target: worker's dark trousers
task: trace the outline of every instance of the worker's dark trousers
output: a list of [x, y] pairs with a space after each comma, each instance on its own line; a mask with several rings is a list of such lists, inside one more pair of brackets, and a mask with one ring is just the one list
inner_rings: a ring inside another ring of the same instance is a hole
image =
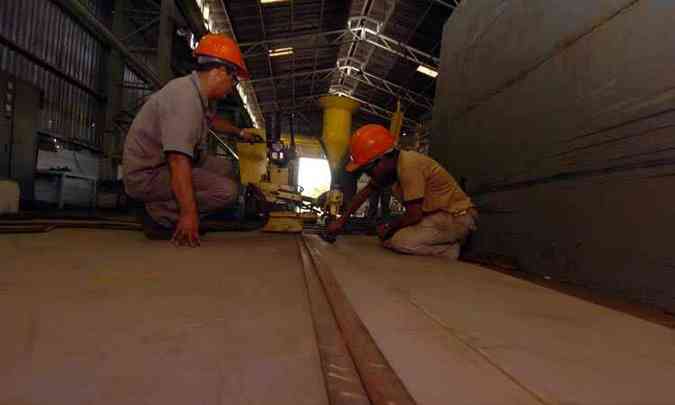
[[[369, 197], [369, 202], [367, 214], [367, 217], [371, 219], [375, 219], [388, 217], [390, 213], [391, 188], [385, 188], [387, 189], [373, 191]], [[381, 211], [380, 215], [378, 215], [378, 207], [381, 207]]]
[[469, 233], [477, 229], [476, 221], [478, 216], [474, 209], [462, 215], [455, 216], [446, 212], [439, 212], [431, 215], [425, 216], [421, 222], [415, 225], [404, 228], [395, 233], [392, 238], [384, 242], [385, 247], [401, 253], [416, 255], [447, 256], [455, 259], [459, 256], [461, 243], [465, 241]]
[[[199, 211], [202, 216], [222, 210], [235, 204], [239, 193], [239, 183], [225, 175], [224, 161], [210, 156], [202, 166], [193, 168], [192, 173], [194, 189]], [[133, 198], [143, 201], [150, 216], [158, 223], [166, 227], [173, 227], [179, 218], [179, 208], [171, 189], [169, 166], [164, 166], [157, 169], [141, 187], [131, 187], [127, 184], [127, 193]]]

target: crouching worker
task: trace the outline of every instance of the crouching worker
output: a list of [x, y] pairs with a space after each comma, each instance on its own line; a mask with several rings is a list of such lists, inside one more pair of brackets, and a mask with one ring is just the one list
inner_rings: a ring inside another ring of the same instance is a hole
[[367, 173], [372, 179], [353, 199], [343, 217], [329, 225], [328, 230], [330, 234], [336, 235], [341, 231], [349, 217], [366, 201], [371, 193], [393, 185], [393, 194], [402, 201], [405, 208], [405, 214], [391, 222], [379, 225], [377, 231], [385, 247], [401, 253], [418, 255], [448, 256], [456, 259], [459, 255], [460, 245], [476, 227], [477, 213], [471, 200], [461, 189], [453, 178], [441, 165], [429, 157], [413, 151], [402, 151], [395, 148], [393, 136], [384, 126], [370, 124], [363, 126], [352, 136], [350, 146], [351, 161], [346, 166], [347, 172]]
[[171, 239], [177, 245], [199, 246], [199, 232], [200, 216], [219, 211], [235, 204], [239, 195], [239, 184], [222, 173], [217, 173], [207, 161], [206, 155], [208, 128], [238, 136], [244, 141], [253, 141], [256, 135], [250, 130], [237, 128], [225, 120], [215, 118], [214, 102], [233, 93], [239, 80], [249, 78], [240, 50], [231, 38], [218, 34], [207, 34], [200, 41], [194, 53], [197, 60], [197, 68], [192, 74], [172, 80], [148, 99], [134, 119], [125, 141], [123, 162], [126, 193], [145, 204], [144, 230], [147, 236], [154, 239]]

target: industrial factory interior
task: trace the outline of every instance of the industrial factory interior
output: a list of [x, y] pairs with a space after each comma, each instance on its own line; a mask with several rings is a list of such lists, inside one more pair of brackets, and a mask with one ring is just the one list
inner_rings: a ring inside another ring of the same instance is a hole
[[675, 405], [675, 0], [0, 0], [0, 405]]

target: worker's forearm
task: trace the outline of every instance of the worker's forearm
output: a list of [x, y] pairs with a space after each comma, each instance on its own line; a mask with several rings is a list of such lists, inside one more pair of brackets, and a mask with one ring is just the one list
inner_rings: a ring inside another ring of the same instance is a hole
[[373, 187], [369, 184], [357, 193], [353, 198], [348, 208], [344, 214], [344, 219], [345, 221], [359, 209], [364, 203], [366, 201], [373, 190]]
[[221, 118], [217, 117], [211, 122], [216, 132], [226, 133], [233, 135], [240, 135], [241, 129], [235, 126], [230, 122]]
[[188, 215], [197, 214], [198, 209], [194, 192], [192, 177], [192, 166], [188, 157], [180, 155], [169, 158], [169, 162], [171, 177], [171, 189], [178, 203], [181, 215]]

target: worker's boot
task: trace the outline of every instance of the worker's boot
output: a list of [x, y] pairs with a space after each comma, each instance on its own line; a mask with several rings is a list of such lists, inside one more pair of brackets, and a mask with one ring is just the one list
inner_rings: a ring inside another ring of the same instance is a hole
[[174, 230], [170, 228], [165, 227], [154, 220], [143, 206], [142, 217], [142, 221], [143, 231], [146, 237], [151, 240], [171, 240]]
[[248, 184], [244, 192], [244, 202], [243, 200], [244, 212], [243, 214], [245, 219], [258, 219], [262, 217], [266, 217], [272, 209], [272, 204], [267, 201], [263, 192], [257, 187], [251, 184]]

